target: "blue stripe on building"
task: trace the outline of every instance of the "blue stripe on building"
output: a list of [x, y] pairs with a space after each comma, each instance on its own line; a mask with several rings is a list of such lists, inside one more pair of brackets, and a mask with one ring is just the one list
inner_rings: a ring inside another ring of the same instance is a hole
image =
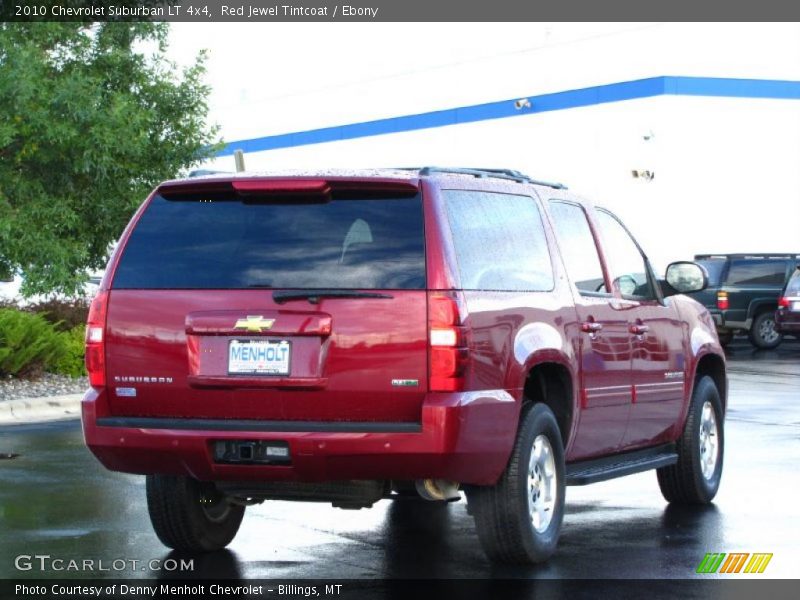
[[532, 107], [517, 109], [514, 103], [517, 98], [482, 104], [310, 130], [229, 142], [216, 156], [227, 156], [240, 149], [247, 153], [403, 132], [526, 115], [664, 95], [746, 98], [789, 99], [800, 100], [800, 81], [793, 81], [667, 76], [663, 76], [547, 94], [528, 96]]

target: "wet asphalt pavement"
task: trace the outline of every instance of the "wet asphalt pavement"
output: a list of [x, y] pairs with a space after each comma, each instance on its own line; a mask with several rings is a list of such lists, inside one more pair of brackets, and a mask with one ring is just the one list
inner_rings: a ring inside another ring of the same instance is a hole
[[[465, 578], [488, 577], [533, 578], [696, 578], [695, 569], [706, 552], [769, 552], [775, 555], [762, 577], [795, 578], [800, 557], [798, 510], [800, 447], [800, 341], [786, 342], [776, 351], [755, 351], [745, 341], [736, 342], [729, 353], [730, 393], [723, 484], [713, 505], [698, 509], [668, 507], [659, 492], [654, 471], [580, 488], [567, 487], [567, 510], [558, 552], [547, 564], [536, 567], [494, 567], [484, 558], [464, 502], [441, 506], [421, 501], [382, 501], [370, 510], [344, 511], [323, 504], [270, 502], [248, 508], [240, 533], [226, 552], [194, 557], [194, 571], [180, 576], [293, 579], [300, 578]], [[0, 461], [0, 578], [76, 576], [70, 572], [47, 570], [16, 571], [13, 559], [19, 555], [49, 555], [55, 559], [103, 559], [107, 566], [114, 559], [143, 561], [134, 568], [92, 574], [98, 576], [157, 577], [159, 573], [141, 565], [149, 560], [173, 557], [151, 531], [144, 496], [144, 478], [105, 471], [83, 445], [79, 421], [0, 428], [0, 453], [19, 453], [18, 458]]]

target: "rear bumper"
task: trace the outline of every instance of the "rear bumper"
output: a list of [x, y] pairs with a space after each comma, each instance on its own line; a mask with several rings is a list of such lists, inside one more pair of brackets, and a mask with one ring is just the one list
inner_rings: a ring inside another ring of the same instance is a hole
[[712, 314], [712, 317], [718, 330], [723, 331], [749, 331], [752, 325], [752, 319], [747, 319], [744, 321], [738, 321], [726, 319], [725, 315], [721, 313]]
[[[511, 394], [504, 390], [456, 393], [430, 393], [423, 404], [421, 422], [417, 424], [399, 423], [364, 424], [342, 423], [309, 424], [305, 432], [302, 423], [276, 425], [272, 431], [267, 422], [219, 421], [160, 419], [124, 419], [106, 415], [105, 391], [89, 390], [82, 402], [83, 433], [87, 446], [107, 469], [131, 473], [187, 475], [205, 481], [329, 481], [359, 479], [408, 480], [428, 478], [441, 478], [466, 483], [487, 485], [496, 482], [505, 467], [516, 433], [519, 405]], [[214, 462], [211, 445], [219, 440], [283, 441], [289, 445], [291, 464], [286, 466], [221, 464]]]
[[782, 311], [780, 310], [775, 313], [775, 327], [778, 332], [784, 334], [800, 334], [800, 313], [796, 312]]

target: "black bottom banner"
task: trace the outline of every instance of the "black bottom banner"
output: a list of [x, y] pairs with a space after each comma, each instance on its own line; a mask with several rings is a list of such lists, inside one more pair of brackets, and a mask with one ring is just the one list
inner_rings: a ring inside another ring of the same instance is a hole
[[758, 595], [771, 598], [797, 598], [798, 582], [789, 580], [738, 580], [715, 578], [687, 580], [613, 580], [501, 579], [417, 580], [411, 579], [375, 580], [188, 580], [80, 579], [62, 580], [50, 579], [0, 580], [0, 598], [55, 600], [116, 599], [136, 600], [157, 598], [162, 599], [205, 598], [232, 600], [274, 599], [295, 600], [309, 598], [348, 600], [361, 598], [419, 600], [423, 598], [449, 599], [460, 598], [493, 600], [498, 598], [574, 599], [578, 598], [615, 599], [683, 599], [696, 598], [705, 600], [746, 598], [751, 600]]

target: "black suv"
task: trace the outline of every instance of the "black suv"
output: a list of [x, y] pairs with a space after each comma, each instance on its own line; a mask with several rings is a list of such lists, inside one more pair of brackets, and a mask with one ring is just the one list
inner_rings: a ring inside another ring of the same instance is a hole
[[782, 290], [790, 275], [800, 263], [800, 254], [695, 254], [695, 261], [705, 267], [708, 273], [709, 285], [705, 290], [690, 295], [706, 306], [714, 319], [721, 343], [726, 346], [737, 332], [746, 332], [751, 343], [758, 348], [767, 349], [776, 347], [782, 342], [782, 336], [775, 328], [775, 313]]

